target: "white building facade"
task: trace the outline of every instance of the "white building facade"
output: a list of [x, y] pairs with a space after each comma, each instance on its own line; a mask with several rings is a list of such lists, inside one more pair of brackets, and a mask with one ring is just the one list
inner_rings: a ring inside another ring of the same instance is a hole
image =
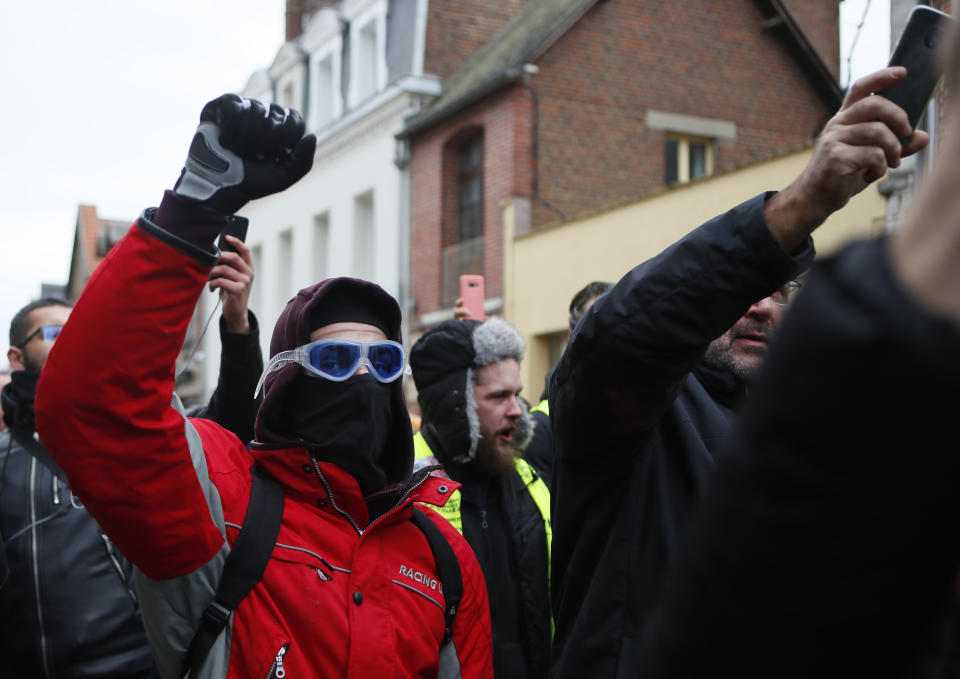
[[[268, 360], [271, 331], [286, 302], [300, 289], [330, 276], [352, 276], [374, 281], [397, 298], [406, 313], [409, 295], [409, 176], [394, 135], [402, 129], [404, 117], [418, 110], [422, 97], [439, 95], [440, 80], [422, 75], [427, 0], [346, 0], [325, 4], [303, 18], [303, 33], [282, 45], [270, 68], [252, 75], [241, 95], [298, 109], [305, 117], [308, 131], [317, 135], [318, 143], [312, 171], [288, 191], [250, 203], [239, 213], [251, 220], [246, 241], [251, 248], [256, 272], [249, 305], [259, 320], [264, 360]], [[205, 382], [208, 396], [218, 381], [220, 345], [214, 323], [205, 338]]]

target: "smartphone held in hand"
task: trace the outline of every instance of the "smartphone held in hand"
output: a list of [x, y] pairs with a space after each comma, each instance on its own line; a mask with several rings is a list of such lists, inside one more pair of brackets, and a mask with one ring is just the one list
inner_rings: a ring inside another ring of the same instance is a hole
[[[926, 6], [917, 6], [912, 10], [905, 28], [899, 39], [889, 62], [889, 66], [904, 66], [908, 71], [905, 79], [883, 90], [879, 94], [894, 102], [906, 112], [912, 129], [916, 129], [929, 100], [942, 75], [942, 62], [940, 52], [941, 37], [947, 34], [945, 30], [954, 19], [949, 15]], [[900, 141], [905, 142], [909, 138], [905, 138]]]
[[249, 220], [245, 217], [233, 215], [228, 218], [227, 226], [221, 233], [217, 245], [221, 251], [236, 251], [236, 248], [227, 241], [225, 236], [230, 235], [235, 237], [242, 241], [245, 241]]
[[460, 275], [460, 297], [463, 302], [463, 306], [469, 313], [468, 318], [479, 320], [485, 320], [484, 301], [485, 297], [484, 284], [484, 278], [480, 275]]

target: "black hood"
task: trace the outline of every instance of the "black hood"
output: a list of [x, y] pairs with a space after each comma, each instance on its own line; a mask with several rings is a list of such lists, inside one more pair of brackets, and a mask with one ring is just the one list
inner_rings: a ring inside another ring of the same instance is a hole
[[[270, 346], [270, 356], [309, 343], [312, 330], [326, 323], [349, 320], [370, 323], [382, 328], [387, 338], [401, 343], [401, 312], [395, 299], [377, 285], [363, 280], [343, 277], [328, 279], [299, 291], [287, 304], [276, 323]], [[285, 412], [290, 405], [284, 402], [293, 391], [292, 386], [303, 370], [298, 364], [289, 364], [269, 374], [265, 379], [264, 399], [256, 418], [254, 449], [273, 448], [289, 445], [311, 446], [294, 433], [287, 433], [284, 426]], [[387, 448], [381, 462], [389, 484], [406, 482], [411, 476], [414, 458], [411, 426], [401, 378], [387, 385], [390, 390], [391, 421]]]

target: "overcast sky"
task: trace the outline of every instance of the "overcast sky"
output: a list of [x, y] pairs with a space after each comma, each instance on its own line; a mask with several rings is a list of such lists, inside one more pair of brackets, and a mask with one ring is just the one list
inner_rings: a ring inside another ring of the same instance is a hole
[[[0, 111], [3, 142], [0, 157], [0, 343], [5, 349], [9, 323], [16, 310], [39, 295], [41, 282], [65, 283], [68, 273], [77, 209], [80, 203], [95, 204], [101, 217], [132, 221], [144, 207], [156, 204], [178, 175], [202, 105], [222, 92], [241, 90], [252, 71], [269, 66], [283, 40], [284, 0], [40, 0], [9, 4], [0, 23], [0, 56], [6, 100]], [[889, 0], [844, 0], [840, 10], [843, 21], [841, 53], [844, 69], [852, 32], [869, 1], [868, 19], [854, 53], [853, 72], [860, 75], [885, 63], [889, 42]], [[4, 350], [0, 367], [7, 366]]]

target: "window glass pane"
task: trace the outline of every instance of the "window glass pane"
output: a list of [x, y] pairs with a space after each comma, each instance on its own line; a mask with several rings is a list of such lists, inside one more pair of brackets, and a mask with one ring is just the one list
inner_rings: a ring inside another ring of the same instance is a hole
[[689, 165], [690, 179], [694, 179], [705, 176], [707, 172], [706, 162], [707, 158], [707, 153], [706, 144], [702, 142], [695, 142], [691, 141], [688, 145], [689, 151]]
[[479, 237], [483, 232], [482, 209], [483, 198], [482, 159], [482, 149], [483, 137], [478, 135], [464, 143], [461, 147], [458, 154], [459, 177], [458, 238], [460, 242], [473, 239]]
[[667, 138], [665, 148], [665, 183], [670, 184], [676, 182], [678, 179], [678, 140]]

